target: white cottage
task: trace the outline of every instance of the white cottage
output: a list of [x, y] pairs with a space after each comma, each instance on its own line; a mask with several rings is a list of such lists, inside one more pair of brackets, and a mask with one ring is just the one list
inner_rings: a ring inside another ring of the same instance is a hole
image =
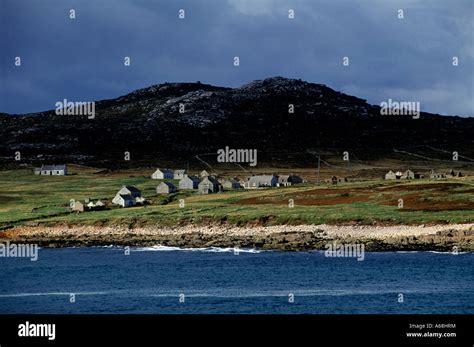
[[186, 170], [179, 169], [181, 170], [175, 170], [174, 173], [174, 177], [172, 178], [179, 180], [183, 178], [186, 174], [187, 173]]
[[152, 179], [173, 179], [174, 175], [174, 174], [173, 170], [167, 169], [160, 169], [158, 168], [151, 176]]
[[141, 195], [141, 191], [134, 186], [126, 185], [121, 188], [111, 202], [119, 206], [126, 207], [134, 206], [137, 204], [141, 204], [145, 202], [145, 199]]
[[67, 165], [42, 165], [41, 167], [37, 168], [34, 169], [34, 174], [37, 175], [67, 175]]
[[122, 207], [128, 207], [135, 206], [136, 204], [136, 202], [134, 198], [129, 194], [117, 194], [113, 199], [112, 201], [113, 203]]

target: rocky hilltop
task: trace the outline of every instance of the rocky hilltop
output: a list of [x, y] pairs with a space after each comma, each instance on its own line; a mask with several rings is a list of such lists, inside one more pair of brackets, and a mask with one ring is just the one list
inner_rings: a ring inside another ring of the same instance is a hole
[[[433, 153], [431, 148], [461, 152], [467, 157], [474, 157], [474, 118], [468, 118], [441, 116], [422, 112], [419, 120], [408, 116], [381, 116], [379, 106], [370, 105], [365, 100], [338, 92], [324, 85], [278, 77], [253, 82], [237, 88], [218, 87], [200, 83], [165, 83], [138, 90], [118, 98], [96, 102], [96, 117], [90, 120], [86, 116], [56, 115], [54, 111], [20, 115], [0, 114], [0, 160], [3, 166], [11, 165], [15, 151], [20, 151], [24, 161], [34, 164], [64, 162], [114, 168], [142, 165], [148, 166], [178, 163], [198, 164], [194, 155], [213, 153], [223, 147], [258, 149], [259, 165], [277, 165], [314, 166], [314, 157], [308, 156], [307, 150], [353, 151], [360, 158], [374, 159], [397, 156], [395, 150], [408, 150], [432, 157], [440, 157], [440, 152]], [[132, 162], [124, 161], [124, 151], [130, 151]], [[294, 104], [294, 113], [289, 113], [289, 104]], [[184, 112], [180, 113], [180, 105], [184, 105]], [[450, 153], [444, 155], [449, 161]]]

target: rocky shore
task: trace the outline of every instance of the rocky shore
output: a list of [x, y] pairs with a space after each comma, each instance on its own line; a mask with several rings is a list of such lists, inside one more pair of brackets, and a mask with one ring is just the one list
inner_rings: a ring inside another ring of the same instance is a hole
[[266, 249], [286, 251], [303, 251], [325, 249], [327, 244], [335, 241], [341, 243], [364, 243], [366, 251], [474, 251], [474, 223], [469, 224], [396, 226], [346, 225], [319, 225], [240, 227], [220, 225], [210, 226], [180, 226], [170, 228], [149, 226], [130, 229], [124, 226], [55, 226], [51, 227], [41, 226], [25, 226], [17, 227], [0, 232], [0, 242], [35, 243], [42, 247], [102, 246], [113, 244], [119, 246], [142, 246], [161, 245], [187, 248], [212, 247], [232, 247]]

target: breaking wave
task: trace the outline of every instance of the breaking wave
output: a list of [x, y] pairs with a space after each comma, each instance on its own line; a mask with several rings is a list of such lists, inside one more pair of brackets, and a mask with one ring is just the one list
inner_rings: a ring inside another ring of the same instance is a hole
[[234, 248], [230, 247], [225, 248], [217, 247], [193, 248], [185, 248], [156, 245], [156, 246], [132, 248], [131, 251], [139, 252], [162, 251], [176, 251], [199, 252], [223, 253], [248, 253], [257, 254], [262, 252], [263, 250]]

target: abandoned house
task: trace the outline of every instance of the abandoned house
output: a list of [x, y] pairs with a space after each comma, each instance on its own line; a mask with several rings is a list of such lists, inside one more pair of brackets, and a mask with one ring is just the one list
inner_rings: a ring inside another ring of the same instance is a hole
[[246, 183], [244, 187], [248, 189], [264, 187], [275, 187], [278, 183], [278, 177], [274, 175], [258, 175], [254, 176], [251, 176]]
[[457, 172], [455, 172], [452, 168], [449, 173], [445, 176], [452, 177], [463, 177], [463, 175], [461, 171]]
[[408, 169], [409, 170], [407, 170], [402, 174], [401, 179], [414, 179], [415, 177], [415, 176], [414, 172]]
[[37, 175], [67, 175], [67, 165], [43, 165], [39, 168], [35, 168], [34, 170], [34, 174]]
[[443, 173], [436, 172], [435, 170], [430, 170], [430, 179], [439, 179], [446, 178], [446, 175]]
[[113, 199], [112, 201], [113, 203], [122, 207], [128, 207], [135, 206], [136, 204], [136, 200], [129, 194], [117, 194]]
[[168, 182], [162, 182], [157, 186], [156, 190], [157, 194], [169, 194], [177, 191], [177, 189], [172, 183]]
[[198, 186], [200, 182], [200, 179], [196, 176], [191, 176], [185, 175], [179, 182], [178, 187], [179, 185], [179, 189], [198, 189]]
[[180, 170], [176, 170], [175, 169], [173, 178], [178, 180], [182, 179], [187, 172], [185, 171], [187, 170], [181, 169]]
[[205, 194], [221, 192], [223, 190], [222, 186], [214, 177], [210, 176], [206, 177], [200, 182], [198, 186], [199, 192], [201, 194]]
[[230, 189], [237, 189], [241, 188], [241, 187], [240, 183], [236, 180], [232, 178], [228, 179], [226, 179], [222, 181], [222, 184], [223, 188]]
[[138, 204], [144, 203], [145, 199], [141, 195], [141, 191], [134, 186], [126, 185], [121, 188], [113, 199], [112, 202], [117, 205], [124, 207], [129, 207]]
[[385, 179], [388, 180], [396, 179], [396, 174], [391, 170], [385, 174]]
[[160, 169], [158, 168], [151, 176], [152, 179], [172, 179], [174, 178], [174, 174], [173, 170], [167, 169]]
[[125, 185], [119, 190], [117, 194], [128, 194], [132, 196], [134, 198], [141, 197], [141, 191], [137, 188], [134, 186], [129, 185]]

